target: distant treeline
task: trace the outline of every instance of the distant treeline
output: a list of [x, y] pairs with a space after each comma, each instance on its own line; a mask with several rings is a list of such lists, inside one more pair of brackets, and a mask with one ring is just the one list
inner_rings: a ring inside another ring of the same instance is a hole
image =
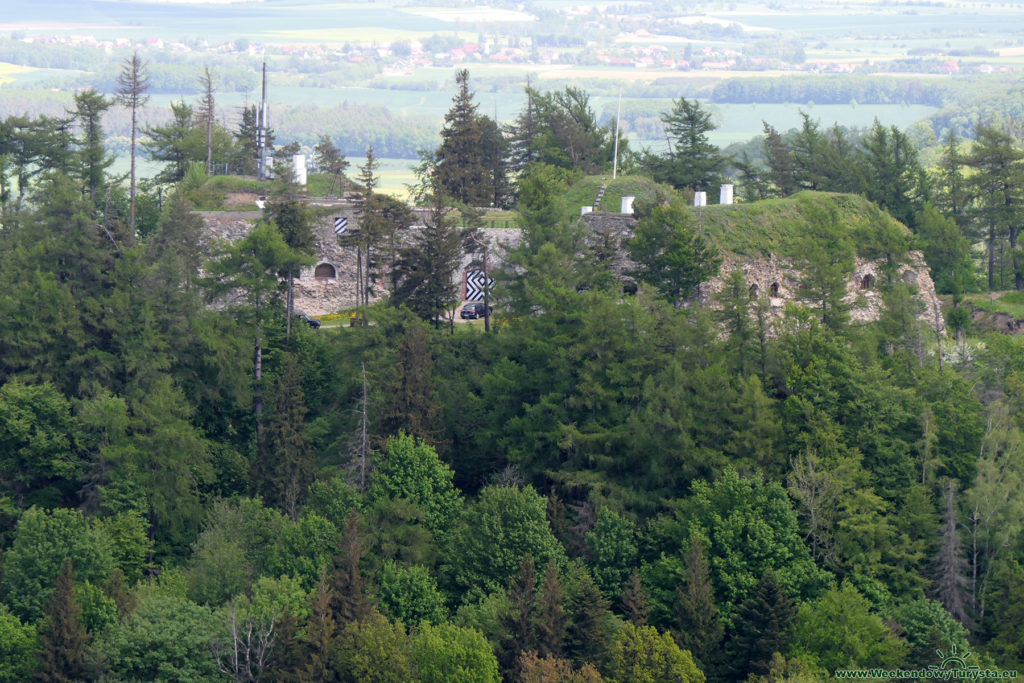
[[788, 103], [847, 104], [854, 102], [864, 104], [913, 104], [940, 107], [948, 104], [954, 89], [950, 84], [927, 81], [919, 79], [847, 75], [813, 76], [789, 78], [754, 78], [732, 79], [718, 83], [712, 90], [711, 101], [725, 103]]

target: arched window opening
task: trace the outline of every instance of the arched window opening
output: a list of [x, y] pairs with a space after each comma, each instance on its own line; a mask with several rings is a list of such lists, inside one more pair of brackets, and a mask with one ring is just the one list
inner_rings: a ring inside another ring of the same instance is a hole
[[873, 288], [874, 282], [874, 277], [870, 274], [865, 274], [860, 282], [860, 290], [869, 290]]
[[779, 297], [779, 286], [778, 282], [773, 282], [770, 286], [770, 295], [773, 297]]

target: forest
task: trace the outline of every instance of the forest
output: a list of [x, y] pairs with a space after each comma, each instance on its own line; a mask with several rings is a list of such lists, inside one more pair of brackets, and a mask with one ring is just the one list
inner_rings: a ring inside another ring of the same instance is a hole
[[[360, 228], [338, 238], [361, 252], [360, 306], [340, 313], [346, 326], [296, 324], [288, 289], [299, 267], [314, 262], [313, 209], [285, 165], [276, 166], [262, 221], [236, 243], [207, 243], [195, 202], [210, 198], [215, 163], [254, 166], [254, 109], [235, 132], [216, 121], [210, 87], [140, 144], [165, 166], [154, 185], [112, 177], [100, 114], [113, 106], [133, 114], [146, 95], [145, 63], [122, 63], [116, 99], [83, 90], [66, 117], [8, 117], [0, 130], [0, 681], [821, 681], [847, 670], [926, 671], [956, 657], [962, 666], [1009, 675], [1024, 663], [1024, 338], [974, 324], [968, 300], [974, 294], [1024, 289], [1024, 256], [1017, 241], [1024, 209], [1024, 149], [998, 121], [978, 121], [970, 141], [949, 133], [940, 161], [927, 167], [904, 132], [878, 123], [862, 132], [827, 127], [805, 114], [799, 131], [764, 130], [754, 154], [731, 159], [706, 139], [715, 124], [700, 103], [680, 97], [663, 116], [669, 151], [631, 151], [621, 138], [622, 172], [651, 179], [659, 190], [636, 204], [636, 232], [626, 244], [636, 288], [623, 287], [607, 245], [585, 230], [569, 197], [581, 177], [609, 173], [616, 130], [598, 123], [584, 90], [527, 91], [527, 106], [507, 127], [479, 112], [467, 71], [459, 71], [437, 149], [423, 155], [415, 196], [430, 213], [415, 237], [401, 239], [414, 220], [407, 204], [379, 193], [372, 146], [358, 172], [326, 135], [315, 147], [320, 176], [359, 198]], [[780, 225], [802, 274], [797, 298], [777, 317], [736, 270], [710, 305], [695, 296], [703, 282], [720, 273], [725, 242], [691, 210], [694, 190], [712, 191], [732, 177], [748, 206], [800, 206], [804, 227]], [[454, 276], [466, 249], [478, 249], [486, 209], [514, 210], [522, 239], [503, 253], [485, 326], [453, 324], [461, 294]], [[843, 294], [856, 258], [879, 261], [884, 309], [877, 322], [857, 323]], [[913, 249], [923, 253], [945, 307], [945, 337], [924, 323], [912, 287], [896, 269]], [[886, 220], [851, 221], [842, 197], [860, 197]]]

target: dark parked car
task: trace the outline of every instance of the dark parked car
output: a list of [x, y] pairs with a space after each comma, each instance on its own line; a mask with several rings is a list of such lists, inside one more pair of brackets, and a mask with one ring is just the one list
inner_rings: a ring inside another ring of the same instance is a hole
[[317, 329], [321, 327], [321, 321], [320, 321], [305, 314], [297, 313], [294, 317], [301, 319], [307, 323], [311, 328]]
[[483, 318], [488, 313], [493, 311], [493, 307], [484, 306], [486, 305], [481, 302], [466, 303], [461, 309], [460, 316], [463, 319], [474, 319]]

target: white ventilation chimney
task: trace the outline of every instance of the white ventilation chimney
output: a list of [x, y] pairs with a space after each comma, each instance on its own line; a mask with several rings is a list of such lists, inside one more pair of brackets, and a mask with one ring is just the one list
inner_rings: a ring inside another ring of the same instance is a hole
[[707, 205], [706, 192], [702, 191], [694, 192], [694, 207], [703, 207]]
[[583, 215], [588, 214], [593, 212], [593, 206], [582, 206], [580, 212], [581, 217]]
[[729, 205], [733, 204], [733, 191], [734, 187], [733, 184], [723, 184], [720, 188], [720, 199], [719, 203], [723, 205]]
[[295, 175], [295, 180], [298, 185], [303, 186], [307, 185], [307, 174], [306, 159], [305, 155], [292, 155], [292, 164]]
[[634, 196], [621, 196], [621, 213], [631, 215], [634, 213], [633, 205], [635, 198]]

